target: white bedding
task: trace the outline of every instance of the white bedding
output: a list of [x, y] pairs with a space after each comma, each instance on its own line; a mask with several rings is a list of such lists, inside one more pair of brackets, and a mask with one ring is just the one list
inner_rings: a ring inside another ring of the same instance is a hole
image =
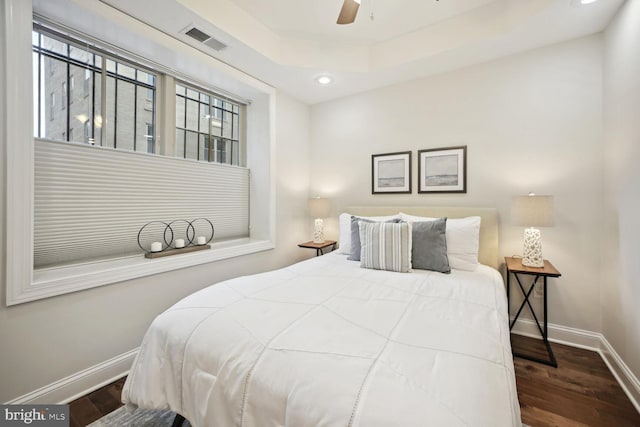
[[229, 280], [190, 295], [156, 318], [145, 337], [122, 393], [124, 403], [149, 409], [170, 409], [183, 415], [195, 426], [220, 427], [314, 426], [493, 426], [521, 426], [509, 337], [504, 286], [498, 271], [481, 265], [476, 272], [454, 270], [450, 275], [418, 270], [410, 274], [361, 269], [358, 262], [346, 260], [346, 256], [332, 253], [271, 272]]

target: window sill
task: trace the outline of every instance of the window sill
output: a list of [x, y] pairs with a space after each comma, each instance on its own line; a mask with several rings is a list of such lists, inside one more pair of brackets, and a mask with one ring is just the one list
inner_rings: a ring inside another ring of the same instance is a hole
[[210, 250], [189, 253], [154, 259], [146, 259], [143, 255], [71, 266], [33, 270], [33, 284], [21, 294], [13, 303], [16, 304], [124, 281], [174, 270], [268, 250], [274, 248], [273, 242], [265, 240], [240, 239], [218, 243]]

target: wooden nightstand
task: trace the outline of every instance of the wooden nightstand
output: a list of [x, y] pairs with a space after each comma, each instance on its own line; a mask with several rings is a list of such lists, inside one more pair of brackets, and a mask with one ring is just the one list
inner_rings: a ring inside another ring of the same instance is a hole
[[297, 245], [302, 248], [307, 248], [316, 249], [316, 257], [324, 254], [323, 250], [326, 248], [331, 247], [331, 251], [335, 250], [336, 241], [326, 240], [322, 243], [315, 243], [311, 241], [299, 244]]
[[[528, 305], [540, 332], [548, 354], [549, 360], [542, 359], [532, 356], [520, 353], [514, 351], [512, 355], [552, 366], [557, 368], [557, 363], [548, 339], [547, 312], [547, 277], [560, 277], [561, 273], [547, 260], [544, 260], [544, 267], [532, 267], [522, 266], [522, 258], [509, 257], [505, 257], [507, 272], [507, 285], [508, 313], [510, 308], [510, 276], [513, 274], [524, 297], [523, 301], [510, 325], [510, 331], [515, 324], [525, 305]], [[534, 291], [536, 284], [541, 276], [543, 279], [543, 287], [544, 320], [542, 328], [529, 299]], [[529, 275], [534, 277], [528, 292], [522, 284], [519, 275]]]

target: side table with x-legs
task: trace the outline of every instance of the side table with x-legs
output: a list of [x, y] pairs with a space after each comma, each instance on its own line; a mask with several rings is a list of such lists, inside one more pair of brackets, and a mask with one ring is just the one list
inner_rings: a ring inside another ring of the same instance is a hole
[[[510, 314], [510, 283], [511, 274], [515, 278], [524, 298], [514, 318], [510, 323], [510, 330], [513, 328], [525, 305], [528, 305], [541, 335], [549, 357], [548, 360], [514, 351], [514, 356], [523, 358], [555, 367], [557, 367], [557, 363], [548, 339], [547, 302], [547, 278], [552, 277], [560, 277], [561, 273], [547, 260], [544, 260], [544, 267], [533, 267], [523, 266], [521, 258], [511, 257], [505, 257], [507, 273], [507, 289], [508, 311]], [[543, 325], [541, 326], [535, 311], [531, 304], [530, 299], [540, 278], [543, 278]], [[528, 290], [524, 286], [520, 276], [533, 276], [533, 280]]]
[[327, 240], [321, 243], [315, 243], [312, 241], [307, 242], [298, 244], [299, 247], [304, 248], [316, 249], [316, 256], [320, 256], [324, 254], [324, 248], [331, 248], [329, 252], [335, 250], [337, 242], [332, 240]]

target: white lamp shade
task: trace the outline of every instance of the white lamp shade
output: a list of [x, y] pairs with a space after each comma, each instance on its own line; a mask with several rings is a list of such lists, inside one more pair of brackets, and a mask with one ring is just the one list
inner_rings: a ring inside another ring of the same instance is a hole
[[554, 209], [553, 196], [548, 196], [529, 195], [525, 196], [517, 196], [513, 197], [511, 209], [511, 219], [513, 224], [528, 227], [548, 227], [554, 225], [554, 218], [553, 211]]
[[313, 218], [325, 218], [329, 216], [330, 212], [330, 204], [329, 199], [317, 197], [309, 199], [308, 203], [309, 215]]

